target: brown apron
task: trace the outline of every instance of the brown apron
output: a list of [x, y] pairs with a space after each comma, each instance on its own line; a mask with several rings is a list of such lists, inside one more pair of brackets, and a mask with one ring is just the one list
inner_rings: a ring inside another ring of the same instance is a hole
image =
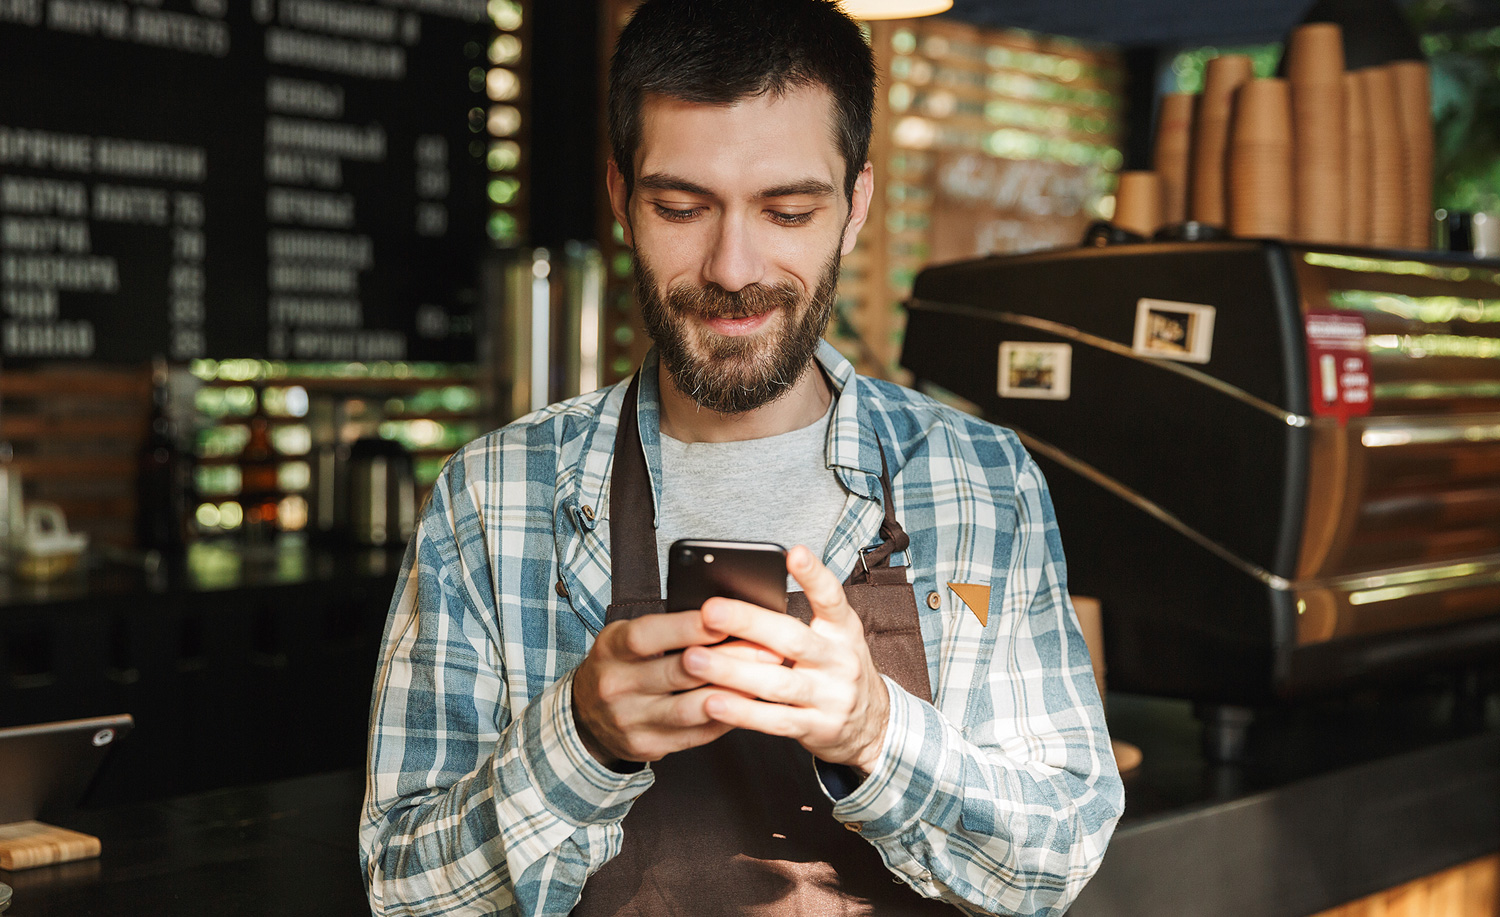
[[[894, 878], [870, 843], [838, 822], [816, 776], [811, 755], [790, 739], [738, 729], [707, 745], [671, 754], [652, 764], [656, 783], [632, 804], [624, 822], [623, 850], [587, 881], [574, 915], [638, 915], [642, 917], [725, 915], [903, 915], [956, 913], [952, 906], [927, 899]], [[875, 665], [911, 693], [930, 701], [928, 674], [914, 593], [903, 568], [891, 567], [889, 557], [910, 542], [894, 516], [890, 479], [882, 456], [882, 484], [885, 512], [880, 545], [868, 550], [844, 586], [847, 597], [861, 620]], [[610, 504], [613, 595], [605, 623], [663, 611], [650, 482], [637, 427], [637, 379], [627, 391], [615, 447]], [[803, 593], [789, 594], [788, 613], [808, 623], [812, 611]]]

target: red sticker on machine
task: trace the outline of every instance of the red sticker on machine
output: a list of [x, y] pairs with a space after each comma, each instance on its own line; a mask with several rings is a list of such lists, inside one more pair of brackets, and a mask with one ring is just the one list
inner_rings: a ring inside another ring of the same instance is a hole
[[1321, 311], [1306, 313], [1305, 320], [1309, 366], [1310, 403], [1314, 416], [1334, 416], [1342, 423], [1352, 416], [1367, 415], [1371, 409], [1371, 366], [1366, 343], [1366, 326], [1363, 316], [1356, 312]]

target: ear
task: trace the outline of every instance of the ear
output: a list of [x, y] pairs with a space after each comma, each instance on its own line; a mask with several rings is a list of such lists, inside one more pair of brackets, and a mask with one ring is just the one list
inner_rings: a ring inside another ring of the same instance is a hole
[[873, 195], [873, 168], [870, 162], [866, 162], [856, 180], [851, 201], [850, 215], [844, 230], [843, 243], [841, 251], [843, 255], [848, 255], [854, 250], [860, 230], [867, 220]]
[[624, 244], [628, 247], [633, 247], [633, 238], [629, 210], [629, 194], [626, 188], [625, 179], [612, 157], [607, 164], [607, 186], [612, 210], [615, 218], [623, 228]]

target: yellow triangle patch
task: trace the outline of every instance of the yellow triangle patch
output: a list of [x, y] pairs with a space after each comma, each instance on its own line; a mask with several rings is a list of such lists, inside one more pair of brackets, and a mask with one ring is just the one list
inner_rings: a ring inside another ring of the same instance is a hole
[[963, 601], [983, 626], [987, 625], [987, 616], [991, 589], [989, 585], [977, 584], [949, 583], [948, 585]]

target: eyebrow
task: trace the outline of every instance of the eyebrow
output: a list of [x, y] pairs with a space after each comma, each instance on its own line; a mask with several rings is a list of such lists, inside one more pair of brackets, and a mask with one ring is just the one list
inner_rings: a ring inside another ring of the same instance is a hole
[[[835, 188], [827, 182], [816, 179], [805, 179], [761, 190], [754, 196], [758, 199], [766, 199], [795, 196], [831, 196], [835, 194]], [[636, 186], [643, 189], [661, 191], [677, 191], [707, 197], [717, 196], [708, 189], [693, 182], [664, 173], [651, 173], [636, 179]]]

